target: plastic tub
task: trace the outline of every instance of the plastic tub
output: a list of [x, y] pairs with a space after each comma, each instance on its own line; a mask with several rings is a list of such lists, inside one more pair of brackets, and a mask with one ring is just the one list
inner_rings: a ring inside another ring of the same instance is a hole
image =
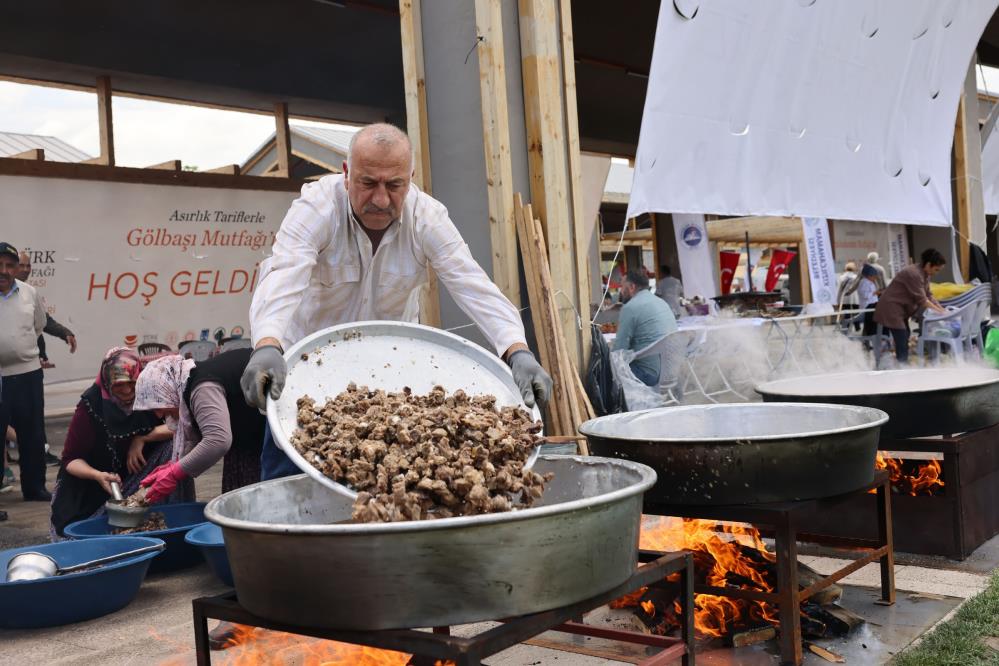
[[[193, 566], [201, 562], [201, 556], [197, 548], [185, 542], [184, 537], [192, 528], [204, 523], [204, 502], [156, 505], [150, 509], [154, 512], [163, 513], [168, 529], [138, 533], [144, 537], [151, 537], [161, 539], [166, 543], [166, 549], [150, 566], [150, 573], [168, 572]], [[74, 539], [89, 539], [108, 536], [110, 531], [106, 515], [73, 523], [65, 528], [65, 535]]]
[[199, 548], [202, 555], [212, 571], [224, 584], [230, 586], [234, 586], [232, 573], [225, 546], [222, 530], [219, 526], [210, 523], [206, 523], [191, 530], [185, 535], [185, 541], [189, 544]]
[[[18, 629], [57, 626], [103, 616], [123, 608], [134, 599], [153, 559], [162, 553], [151, 552], [142, 554], [91, 570], [36, 580], [0, 583], [0, 629]], [[0, 579], [5, 580], [8, 562], [17, 554], [30, 551], [42, 553], [51, 557], [61, 566], [70, 566], [102, 557], [161, 543], [160, 539], [138, 536], [111, 536], [77, 541], [68, 541], [24, 547], [0, 552]]]

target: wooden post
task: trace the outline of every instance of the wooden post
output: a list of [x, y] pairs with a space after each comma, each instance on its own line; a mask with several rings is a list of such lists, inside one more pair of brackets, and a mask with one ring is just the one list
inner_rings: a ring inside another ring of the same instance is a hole
[[230, 175], [240, 175], [240, 166], [235, 164], [231, 164], [215, 168], [205, 170], [204, 173], [218, 173]]
[[549, 0], [519, 0], [521, 52], [532, 205], [544, 222], [554, 288], [558, 296], [559, 318], [569, 357], [576, 368], [581, 366], [581, 337], [576, 317], [577, 309], [582, 314], [580, 291], [577, 281], [577, 261], [566, 131], [564, 95], [560, 57], [559, 16], [556, 5]]
[[[414, 158], [414, 180], [425, 193], [432, 194], [432, 184], [430, 164], [429, 137], [427, 114], [422, 24], [421, 0], [399, 0], [400, 24], [407, 124], [407, 132], [413, 148]], [[421, 301], [421, 323], [438, 328], [441, 324], [441, 316], [437, 277], [432, 269], [428, 267], [428, 285]]]
[[978, 102], [975, 69], [976, 62], [973, 56], [966, 78], [958, 109], [953, 146], [956, 199], [956, 226], [960, 235], [956, 240], [962, 277], [966, 281], [970, 279], [970, 249], [969, 240], [982, 242], [986, 239], [984, 201], [982, 185], [981, 136], [978, 126]]
[[575, 65], [571, 5], [570, 0], [561, 0], [560, 5], [562, 60], [569, 175], [576, 256], [577, 307], [584, 326], [580, 339], [581, 353], [581, 363], [577, 364], [581, 372], [585, 372], [590, 354], [591, 336], [587, 326], [590, 318], [590, 280], [589, 245], [587, 241], [593, 221], [585, 219], [585, 207], [582, 202], [583, 175], [578, 124], [577, 93], [575, 79]]
[[147, 169], [174, 171], [182, 171], [182, 165], [181, 160], [169, 160], [164, 162], [145, 167]]
[[274, 114], [276, 126], [275, 144], [277, 160], [277, 170], [267, 175], [287, 178], [291, 176], [290, 166], [291, 162], [291, 141], [287, 102], [274, 104]]
[[479, 38], [478, 53], [483, 134], [490, 228], [493, 281], [518, 309], [521, 303], [516, 227], [514, 211], [513, 182], [503, 37], [501, 0], [475, 0], [476, 31]]
[[5, 157], [9, 159], [21, 159], [39, 161], [44, 161], [44, 149], [38, 148], [34, 148], [14, 154], [6, 156]]
[[798, 244], [798, 255], [799, 263], [800, 281], [802, 293], [802, 306], [811, 302], [810, 271], [809, 271], [807, 247], [807, 243], [803, 241]]
[[100, 149], [99, 164], [110, 166], [115, 166], [115, 160], [113, 134], [112, 103], [112, 94], [110, 78], [105, 75], [97, 78], [97, 85], [96, 89], [98, 105]]

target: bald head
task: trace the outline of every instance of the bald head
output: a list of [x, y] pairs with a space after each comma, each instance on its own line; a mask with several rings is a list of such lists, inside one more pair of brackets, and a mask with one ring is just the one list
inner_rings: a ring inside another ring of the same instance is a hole
[[364, 127], [353, 136], [350, 143], [347, 160], [343, 165], [345, 186], [352, 209], [363, 225], [372, 230], [385, 229], [400, 217], [413, 172], [413, 158], [411, 144], [406, 134], [392, 125], [381, 123]]
[[374, 153], [390, 154], [394, 156], [406, 155], [408, 160], [408, 167], [411, 172], [414, 162], [411, 143], [407, 134], [395, 126], [387, 123], [374, 123], [362, 128], [352, 136], [348, 146], [347, 161], [348, 168], [354, 165], [354, 155], [358, 153], [366, 155]]
[[19, 254], [19, 259], [17, 272], [15, 277], [22, 282], [26, 282], [30, 276], [32, 265], [30, 255], [26, 252], [22, 250]]

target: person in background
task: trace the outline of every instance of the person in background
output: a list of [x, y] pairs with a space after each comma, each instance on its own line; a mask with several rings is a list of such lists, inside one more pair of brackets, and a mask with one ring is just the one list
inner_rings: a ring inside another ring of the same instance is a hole
[[[648, 278], [641, 272], [629, 271], [624, 278], [620, 293], [621, 302], [624, 304], [621, 310], [617, 332], [613, 345], [613, 351], [624, 350], [639, 351], [671, 332], [677, 330], [677, 323], [672, 311], [665, 301], [650, 293]], [[648, 386], [654, 386], [658, 384], [660, 376], [660, 360], [657, 355], [633, 361], [630, 366], [636, 377]]]
[[870, 265], [876, 272], [875, 281], [878, 291], [883, 290], [887, 286], [886, 271], [884, 267], [878, 263], [879, 261], [879, 256], [877, 252], [872, 252], [867, 255], [865, 265]]
[[117, 482], [126, 497], [138, 491], [140, 481], [154, 468], [169, 458], [173, 433], [151, 412], [133, 410], [136, 380], [141, 370], [139, 355], [127, 348], [115, 347], [108, 351], [103, 359], [97, 379], [81, 396], [69, 426], [62, 454], [62, 461], [53, 495], [50, 532], [54, 541], [62, 538], [65, 527], [73, 522], [104, 514], [104, 505], [111, 495], [111, 481]]
[[[70, 353], [75, 353], [77, 346], [76, 338], [72, 331], [57, 321], [46, 311], [46, 321], [43, 332], [58, 338], [67, 343], [70, 348]], [[30, 256], [27, 252], [21, 251], [19, 257], [17, 280], [27, 283], [31, 273], [32, 267]], [[54, 367], [49, 362], [46, 352], [45, 342], [41, 334], [38, 338], [39, 355], [43, 368]]]
[[[46, 321], [43, 332], [63, 340], [69, 345], [71, 354], [76, 352], [77, 345], [76, 338], [72, 331], [54, 319], [48, 312], [46, 307]], [[21, 251], [19, 255], [18, 271], [16, 277], [20, 282], [28, 283], [31, 274], [32, 266], [29, 252]], [[44, 369], [55, 368], [54, 364], [50, 363], [48, 358], [44, 336], [39, 334], [37, 341], [41, 366]], [[50, 453], [48, 443], [46, 443], [44, 457], [47, 465], [56, 466], [60, 463], [59, 459]]]
[[[877, 286], [877, 271], [872, 265], [866, 264], [861, 268], [860, 284], [857, 290], [858, 306], [861, 311], [873, 309], [877, 304], [880, 292]], [[868, 311], [858, 315], [854, 322], [862, 324], [862, 336], [868, 336], [876, 334], [876, 324], [874, 320], [874, 312]]]
[[[910, 334], [908, 320], [926, 309], [941, 313], [947, 312], [932, 296], [930, 289], [930, 279], [942, 269], [946, 261], [940, 252], [931, 248], [922, 253], [920, 263], [908, 266], [898, 273], [889, 285], [882, 291], [874, 313], [874, 321], [884, 327], [891, 335], [894, 341], [896, 357], [899, 363], [908, 363], [908, 341]], [[871, 265], [876, 272], [878, 267]], [[878, 276], [874, 276], [875, 284]]]
[[664, 300], [669, 306], [675, 316], [679, 317], [682, 311], [681, 300], [683, 296], [683, 286], [681, 281], [673, 276], [670, 267], [664, 264], [660, 268], [660, 275], [656, 285], [655, 295]]
[[[837, 282], [838, 286], [837, 293], [837, 300], [838, 307], [841, 312], [846, 311], [856, 310], [858, 306], [858, 300], [855, 283], [857, 282], [858, 276], [856, 265], [853, 261], [845, 263], [844, 272], [839, 275]], [[849, 320], [854, 323], [855, 328], [859, 328], [854, 318]], [[845, 315], [848, 319], [853, 316], [848, 313]]]
[[33, 287], [17, 279], [19, 256], [17, 249], [9, 243], [0, 242], [0, 366], [3, 380], [0, 398], [0, 432], [6, 433], [8, 426], [12, 426], [17, 434], [21, 488], [25, 501], [51, 501], [51, 495], [45, 487], [44, 432], [44, 399], [42, 373], [39, 363], [37, 340], [45, 325], [45, 309], [40, 297]]
[[142, 371], [136, 383], [136, 395], [133, 409], [153, 411], [158, 417], [171, 419], [176, 425], [170, 460], [156, 468], [140, 482], [147, 489], [146, 499], [155, 504], [173, 493], [177, 487], [189, 482], [223, 459], [222, 493], [260, 481], [260, 456], [264, 436], [265, 416], [245, 401], [239, 382], [253, 352], [250, 348], [227, 351], [199, 364], [176, 354], [153, 359]]

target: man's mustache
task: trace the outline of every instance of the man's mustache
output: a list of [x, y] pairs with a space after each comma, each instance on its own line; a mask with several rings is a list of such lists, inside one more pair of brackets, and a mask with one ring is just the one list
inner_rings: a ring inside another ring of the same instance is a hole
[[364, 206], [361, 213], [368, 214], [381, 214], [395, 217], [396, 212], [393, 206], [391, 206], [384, 208], [369, 203]]

